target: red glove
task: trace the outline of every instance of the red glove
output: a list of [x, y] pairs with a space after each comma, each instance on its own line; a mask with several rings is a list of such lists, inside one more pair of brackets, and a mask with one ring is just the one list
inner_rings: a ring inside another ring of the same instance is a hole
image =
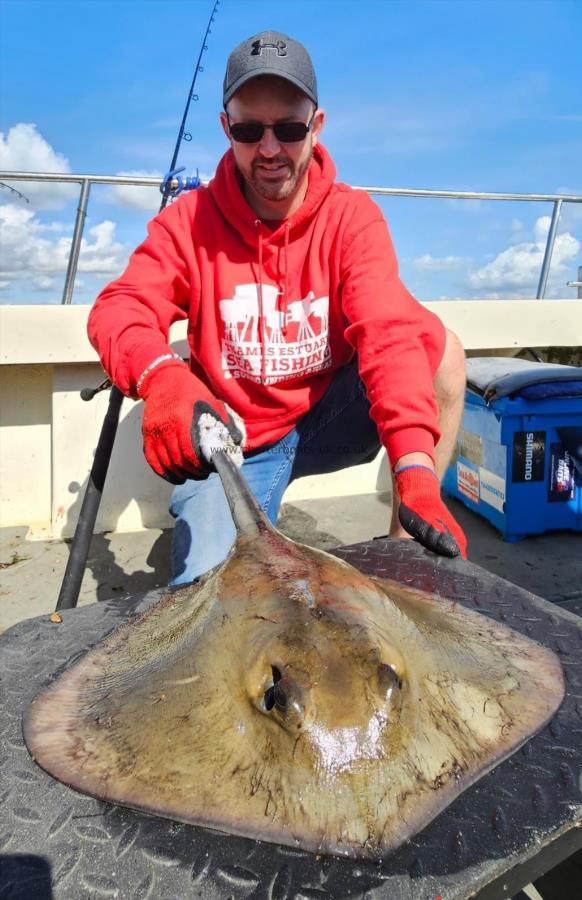
[[467, 539], [461, 528], [443, 502], [440, 491], [440, 484], [436, 475], [430, 468], [420, 465], [412, 465], [395, 472], [396, 484], [400, 499], [399, 518], [401, 525], [420, 543], [437, 554], [454, 557], [460, 554], [463, 558], [467, 559]]
[[199, 480], [205, 479], [213, 468], [201, 447], [200, 416], [208, 423], [208, 414], [218, 421], [222, 442], [230, 448], [240, 445], [244, 439], [244, 424], [223, 402], [219, 401], [183, 363], [172, 362], [167, 365], [158, 366], [149, 373], [140, 388], [140, 395], [145, 401], [142, 426], [145, 458], [155, 473], [174, 484], [180, 484], [189, 478]]

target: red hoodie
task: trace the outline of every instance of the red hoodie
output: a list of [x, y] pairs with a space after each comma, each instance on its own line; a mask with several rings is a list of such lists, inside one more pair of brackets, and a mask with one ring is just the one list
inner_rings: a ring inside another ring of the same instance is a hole
[[317, 144], [310, 168], [307, 194], [299, 210], [273, 228], [258, 220], [242, 194], [232, 152], [226, 152], [211, 183], [179, 198], [148, 225], [148, 237], [133, 254], [123, 275], [102, 290], [89, 316], [89, 336], [113, 382], [126, 394], [137, 397], [136, 383], [144, 370], [157, 358], [169, 352], [168, 333], [171, 323], [187, 317], [191, 371], [217, 396], [243, 417], [247, 431], [247, 449], [268, 444], [283, 437], [324, 394], [336, 371], [357, 355], [374, 420], [392, 463], [407, 452], [423, 451], [434, 457], [434, 446], [438, 438], [437, 409], [432, 380], [445, 348], [442, 322], [417, 302], [399, 280], [396, 258], [382, 212], [366, 193], [335, 182], [335, 167], [326, 149]]

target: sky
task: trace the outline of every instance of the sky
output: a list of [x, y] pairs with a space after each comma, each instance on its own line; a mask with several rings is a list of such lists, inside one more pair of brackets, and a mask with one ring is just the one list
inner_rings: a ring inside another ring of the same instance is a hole
[[[221, 0], [203, 58], [187, 125], [192, 139], [181, 144], [179, 162], [189, 173], [210, 177], [227, 145], [218, 121], [225, 61], [233, 46], [261, 29], [274, 28], [303, 41], [312, 55], [318, 78], [320, 103], [328, 115], [322, 139], [335, 160], [339, 179], [353, 185], [460, 190], [582, 194], [582, 76], [574, 42], [582, 27], [582, 3], [574, 0], [271, 0]], [[104, 174], [135, 173], [162, 175], [168, 167], [212, 3], [208, 0], [0, 0], [0, 169]], [[548, 203], [434, 200], [391, 198], [380, 201], [395, 243], [404, 282], [420, 300], [535, 297], [552, 208]], [[60, 303], [78, 196], [78, 188], [10, 182], [29, 202], [0, 187], [0, 303]], [[91, 303], [102, 286], [120, 274], [160, 203], [157, 189], [92, 187], [73, 303]], [[566, 286], [582, 264], [582, 204], [564, 204], [547, 293], [549, 297], [575, 297], [575, 289]]]

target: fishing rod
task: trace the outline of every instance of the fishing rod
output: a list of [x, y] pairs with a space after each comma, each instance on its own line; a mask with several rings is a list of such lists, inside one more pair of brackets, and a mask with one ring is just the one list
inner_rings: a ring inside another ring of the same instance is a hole
[[0, 187], [8, 190], [12, 193], [16, 195], [27, 203], [31, 203], [30, 202], [29, 198], [16, 189], [10, 185], [4, 182], [0, 182]]
[[183, 140], [189, 141], [193, 138], [190, 133], [185, 131], [185, 128], [191, 101], [198, 102], [198, 96], [195, 92], [196, 81], [199, 73], [203, 72], [203, 68], [201, 64], [203, 53], [208, 49], [207, 42], [208, 35], [211, 33], [211, 25], [215, 20], [217, 9], [220, 4], [220, 0], [216, 0], [203, 38], [182, 119], [168, 174], [164, 182], [164, 186], [163, 195], [160, 207], [160, 212], [164, 209], [171, 193], [169, 185], [171, 176], [175, 173], [176, 165], [181, 145]]
[[[57, 611], [76, 607], [105, 482], [117, 431], [124, 394], [107, 378], [95, 389], [87, 388], [80, 392], [82, 399], [89, 401], [99, 392], [111, 387], [108, 407], [101, 430], [72, 542], [68, 559], [56, 606]], [[181, 169], [175, 170], [182, 142], [192, 140], [192, 135], [185, 130], [191, 102], [199, 100], [195, 88], [198, 75], [204, 70], [201, 61], [204, 53], [208, 48], [207, 40], [221, 0], [215, 0], [202, 41], [171, 161], [169, 170], [161, 186], [162, 196], [159, 212], [163, 210], [172, 194], [172, 179]], [[196, 187], [198, 183], [190, 183], [190, 187]]]

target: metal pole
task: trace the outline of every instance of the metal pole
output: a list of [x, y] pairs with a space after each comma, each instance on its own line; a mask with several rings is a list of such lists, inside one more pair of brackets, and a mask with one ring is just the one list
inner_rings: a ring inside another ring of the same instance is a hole
[[567, 282], [568, 287], [577, 287], [577, 299], [582, 299], [582, 266], [579, 266], [577, 273], [577, 281], [573, 282]]
[[538, 299], [544, 298], [546, 289], [551, 261], [562, 205], [562, 199], [555, 201], [550, 227], [547, 239], [545, 251], [536, 297]]
[[81, 185], [81, 190], [71, 247], [61, 305], [71, 305], [82, 237], [83, 233], [90, 190], [90, 180], [84, 179]]
[[87, 560], [89, 549], [117, 430], [123, 395], [117, 387], [112, 387], [110, 394], [107, 412], [105, 417], [73, 539], [66, 568], [57, 603], [56, 610], [67, 609], [76, 607]]

